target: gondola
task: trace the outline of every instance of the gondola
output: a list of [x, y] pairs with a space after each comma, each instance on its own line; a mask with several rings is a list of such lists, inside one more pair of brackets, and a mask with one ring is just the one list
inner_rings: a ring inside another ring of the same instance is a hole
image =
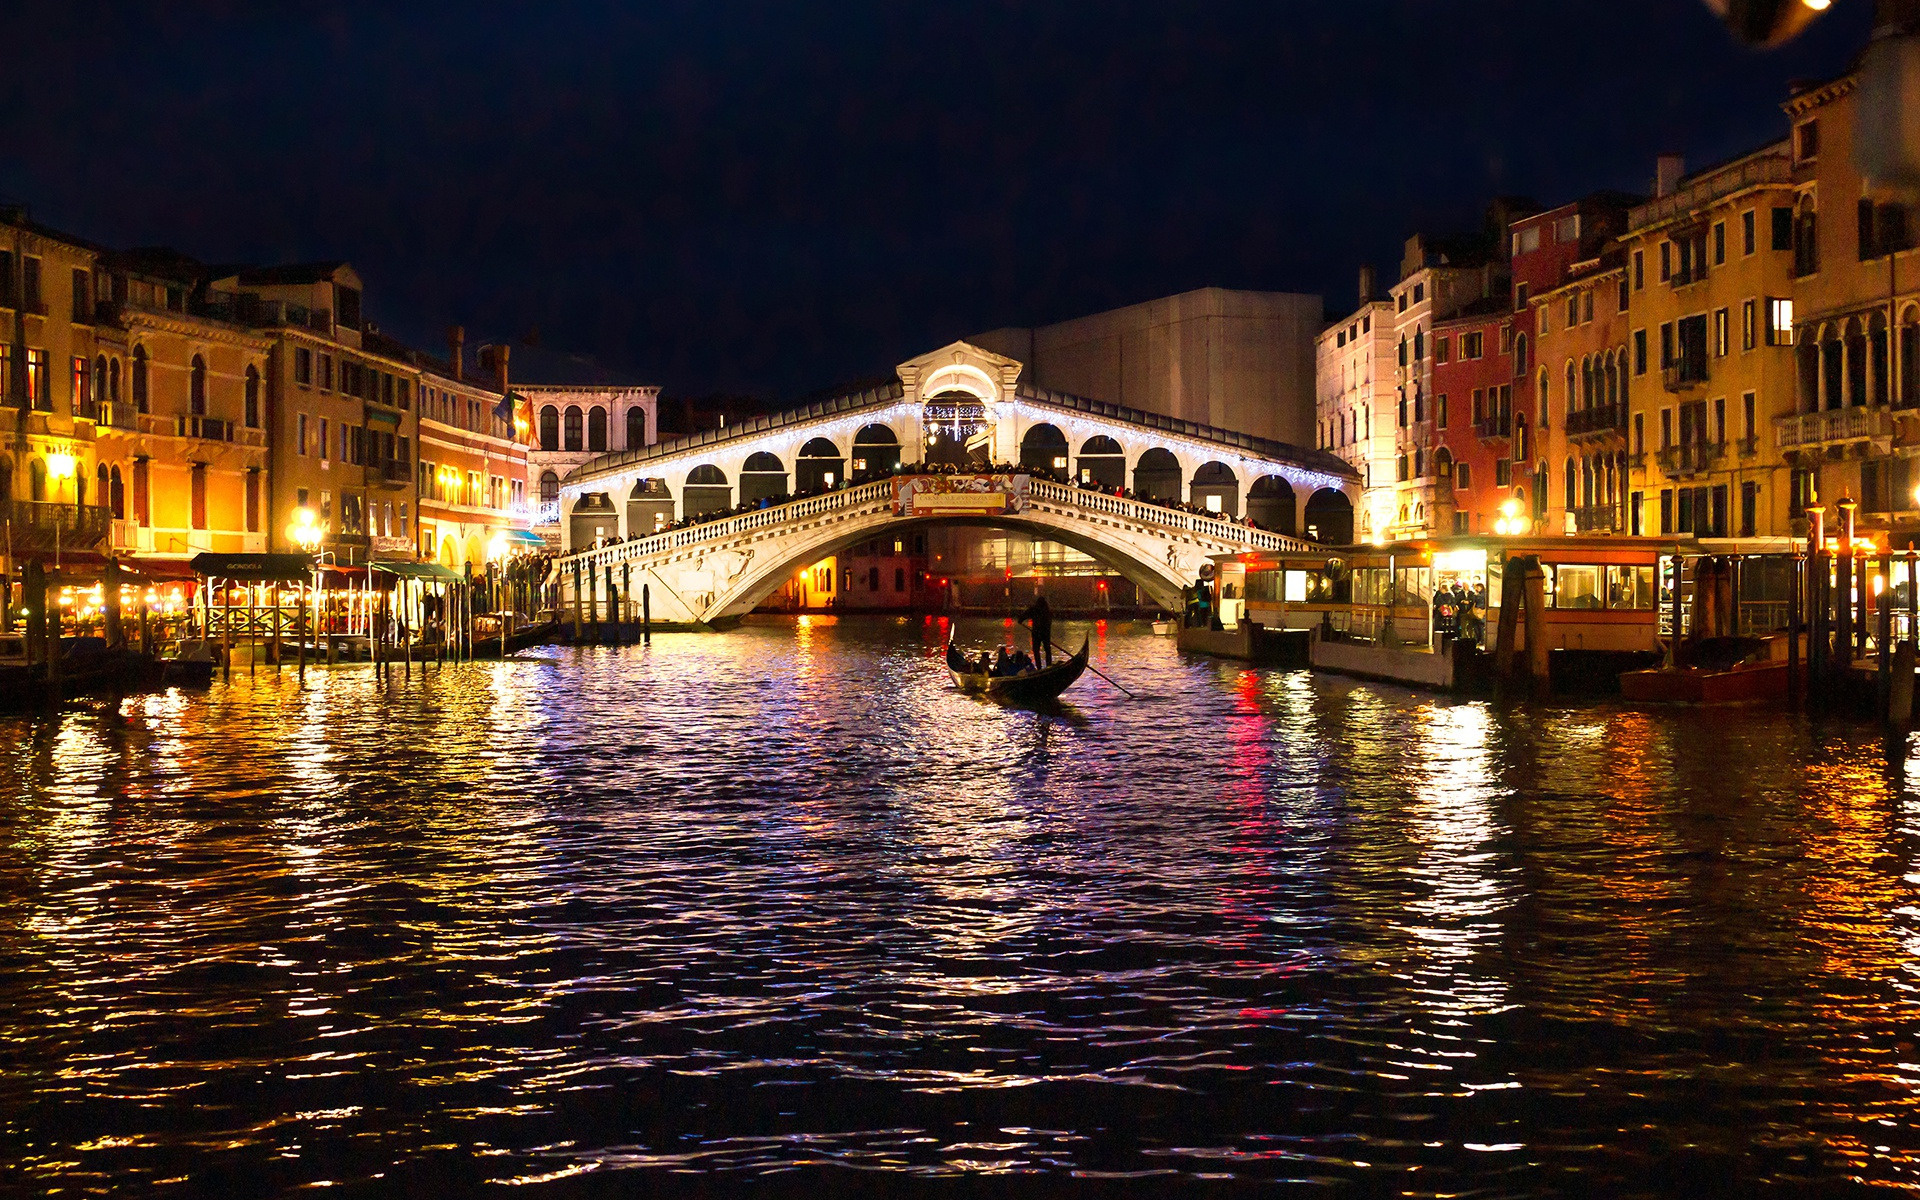
[[1015, 704], [1034, 704], [1052, 701], [1076, 682], [1087, 668], [1090, 642], [1083, 640], [1083, 646], [1071, 658], [1048, 667], [1014, 676], [995, 677], [976, 671], [973, 664], [949, 642], [946, 653], [946, 663], [955, 684], [964, 691]]

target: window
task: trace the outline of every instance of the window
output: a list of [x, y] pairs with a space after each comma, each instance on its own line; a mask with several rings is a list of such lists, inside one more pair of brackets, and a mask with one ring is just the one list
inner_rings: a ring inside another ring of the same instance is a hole
[[1745, 392], [1742, 397], [1743, 419], [1743, 437], [1751, 441], [1756, 435], [1756, 392]]
[[1512, 252], [1514, 256], [1530, 253], [1538, 250], [1540, 242], [1540, 229], [1537, 225], [1512, 233]]
[[1713, 402], [1715, 443], [1723, 445], [1727, 442], [1726, 431], [1726, 402], [1724, 397], [1716, 397]]
[[1723, 265], [1726, 260], [1726, 227], [1724, 222], [1717, 222], [1712, 227], [1711, 235], [1713, 260], [1715, 266]]
[[607, 450], [607, 414], [605, 408], [596, 405], [588, 412], [588, 451], [603, 452]]
[[1470, 475], [1470, 464], [1464, 460], [1454, 464], [1455, 487], [1459, 490], [1467, 490], [1471, 488]]
[[1424, 359], [1424, 336], [1424, 331], [1416, 327], [1413, 344], [1413, 358], [1416, 363]]
[[1713, 313], [1713, 339], [1714, 353], [1716, 357], [1726, 357], [1731, 351], [1730, 326], [1730, 316], [1728, 308], [1720, 308]]
[[1766, 344], [1770, 346], [1788, 346], [1794, 344], [1793, 329], [1793, 301], [1789, 298], [1769, 298], [1767, 302], [1768, 320], [1766, 331]]
[[190, 414], [198, 416], [207, 415], [207, 396], [208, 384], [206, 363], [203, 358], [197, 354], [192, 357], [189, 373], [189, 394]]
[[36, 313], [43, 312], [41, 288], [41, 277], [42, 259], [30, 256], [23, 259], [23, 307], [25, 311]]
[[191, 528], [195, 530], [204, 530], [208, 528], [207, 519], [207, 465], [202, 463], [194, 463], [191, 469]]
[[1819, 267], [1817, 211], [1809, 198], [1803, 198], [1801, 205], [1794, 218], [1792, 244], [1794, 258], [1793, 271], [1796, 278], [1818, 273]]
[[584, 448], [584, 419], [581, 410], [576, 406], [570, 406], [565, 410], [564, 419], [565, 432], [564, 450], [577, 452]]
[[50, 384], [50, 367], [48, 351], [29, 347], [26, 351], [27, 391], [30, 407], [37, 411], [52, 412]]
[[1634, 371], [1636, 375], [1645, 375], [1648, 368], [1648, 341], [1646, 329], [1634, 330], [1633, 336], [1634, 348]]
[[539, 444], [542, 451], [553, 452], [560, 450], [560, 420], [558, 408], [550, 404], [542, 408], [539, 419]]
[[1523, 310], [1527, 307], [1529, 298], [1529, 286], [1525, 281], [1515, 284], [1514, 303], [1516, 310]]
[[329, 419], [323, 416], [319, 418], [318, 427], [318, 440], [319, 456], [323, 463], [327, 462], [332, 455]]
[[1630, 291], [1626, 275], [1623, 272], [1618, 285], [1616, 300], [1616, 311], [1623, 314], [1628, 310], [1629, 304]]
[[[1436, 336], [1434, 350], [1434, 360], [1436, 364], [1447, 364], [1450, 360], [1450, 347], [1451, 340], [1447, 335]], [[1465, 338], [1463, 334], [1462, 345], [1462, 355], [1463, 361], [1467, 356], [1465, 352]]]
[[1578, 324], [1580, 319], [1580, 299], [1578, 293], [1569, 296], [1567, 304], [1567, 315], [1566, 324], [1569, 329]]
[[1461, 335], [1460, 343], [1462, 361], [1482, 359], [1484, 351], [1484, 334], [1477, 331]]
[[1448, 407], [1446, 394], [1442, 393], [1438, 395], [1436, 403], [1436, 424], [1438, 429], [1445, 430], [1448, 426]]
[[625, 419], [626, 429], [625, 447], [630, 450], [644, 448], [647, 443], [646, 423], [648, 418], [645, 409], [637, 405], [628, 409]]
[[1420, 283], [1416, 283], [1412, 291], [1412, 297], [1413, 303], [1417, 304], [1422, 302], [1424, 298], [1424, 284]]
[[1529, 344], [1525, 333], [1516, 335], [1513, 352], [1514, 360], [1514, 373], [1516, 378], [1524, 378], [1529, 368]]
[[131, 376], [130, 387], [134, 404], [137, 411], [144, 413], [149, 411], [149, 374], [147, 353], [143, 346], [136, 345], [132, 353]]
[[304, 412], [296, 413], [295, 426], [295, 449], [297, 455], [304, 456], [308, 454], [308, 414]]
[[1663, 282], [1669, 281], [1673, 275], [1673, 243], [1669, 241], [1663, 241], [1660, 245], [1660, 258], [1659, 279]]
[[318, 387], [323, 390], [333, 390], [333, 360], [330, 354], [319, 354], [318, 359]]
[[1683, 318], [1677, 323], [1678, 347], [1678, 362], [1681, 380], [1689, 382], [1705, 381], [1709, 376], [1707, 367], [1709, 339], [1708, 323], [1706, 313]]
[[1660, 331], [1661, 342], [1660, 363], [1663, 370], [1673, 364], [1675, 360], [1674, 326], [1670, 323], [1661, 324]]
[[1591, 322], [1594, 318], [1594, 291], [1589, 289], [1582, 294], [1582, 323]]
[[91, 372], [91, 365], [88, 359], [83, 356], [74, 356], [71, 361], [71, 410], [76, 415], [84, 415], [90, 412], [98, 412], [92, 401]]
[[1403, 313], [1408, 310], [1408, 295], [1404, 292], [1397, 297], [1397, 311]]
[[1569, 243], [1576, 242], [1580, 235], [1581, 222], [1578, 213], [1574, 215], [1560, 219], [1555, 222], [1555, 241], [1561, 243]]
[[1506, 487], [1511, 485], [1512, 479], [1512, 463], [1510, 459], [1503, 457], [1495, 458], [1495, 485], [1499, 487]]
[[93, 320], [93, 306], [91, 300], [91, 276], [88, 270], [81, 268], [74, 268], [71, 273], [72, 283], [72, 319], [74, 323], [91, 324]]
[[403, 410], [410, 409], [411, 397], [410, 381], [404, 378], [397, 378], [395, 387], [395, 391], [398, 407]]
[[1798, 161], [1805, 162], [1817, 158], [1819, 153], [1819, 130], [1817, 118], [1803, 123], [1795, 128], [1795, 152]]
[[1755, 536], [1757, 523], [1758, 484], [1752, 481], [1743, 481], [1741, 487], [1739, 536], [1746, 537]]
[[1643, 250], [1635, 249], [1632, 255], [1632, 286], [1634, 290], [1640, 290], [1644, 288], [1644, 274], [1645, 262]]
[[1757, 248], [1757, 210], [1748, 210], [1742, 213], [1742, 251], [1743, 255], [1749, 256], [1755, 253]]
[[1635, 455], [1644, 455], [1645, 449], [1645, 413], [1634, 413], [1633, 418], [1633, 446]]
[[1743, 302], [1742, 315], [1742, 351], [1750, 351], [1756, 347], [1758, 336], [1758, 310], [1757, 301], [1750, 299]]
[[304, 386], [310, 386], [313, 378], [313, 358], [311, 350], [306, 348], [295, 348], [293, 357], [294, 379], [297, 384]]

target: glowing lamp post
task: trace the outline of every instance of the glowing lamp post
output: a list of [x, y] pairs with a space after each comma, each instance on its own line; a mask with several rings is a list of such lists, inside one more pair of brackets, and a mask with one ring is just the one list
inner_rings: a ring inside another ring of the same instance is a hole
[[57, 509], [60, 499], [60, 481], [74, 478], [76, 471], [76, 460], [72, 454], [64, 452], [54, 452], [47, 456], [46, 463], [48, 476], [54, 482], [54, 498], [56, 509], [54, 516], [56, 549], [55, 568], [59, 570], [61, 554], [61, 534], [62, 516]]
[[1516, 536], [1526, 532], [1528, 522], [1520, 515], [1520, 505], [1518, 501], [1510, 499], [1501, 504], [1501, 516], [1494, 522], [1493, 529], [1494, 533], [1501, 536]]

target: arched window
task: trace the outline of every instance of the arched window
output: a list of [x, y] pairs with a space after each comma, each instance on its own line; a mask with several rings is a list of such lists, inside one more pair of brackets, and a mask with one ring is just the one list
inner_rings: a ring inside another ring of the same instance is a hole
[[98, 355], [95, 360], [92, 383], [92, 394], [96, 406], [106, 404], [109, 399], [107, 389], [108, 365], [105, 355]]
[[1526, 461], [1530, 457], [1529, 450], [1528, 430], [1524, 418], [1519, 418], [1514, 421], [1513, 440], [1513, 453], [1512, 460], [1516, 462]]
[[576, 406], [570, 406], [565, 410], [564, 419], [565, 432], [564, 449], [568, 451], [581, 451], [584, 447], [584, 419], [580, 409]]
[[132, 353], [131, 382], [132, 400], [138, 412], [148, 412], [150, 403], [149, 390], [148, 356], [143, 346], [136, 346]]
[[638, 405], [628, 408], [625, 419], [626, 434], [624, 447], [629, 450], [643, 449], [647, 444], [647, 414], [645, 409]]
[[108, 398], [111, 403], [118, 404], [121, 391], [120, 385], [121, 373], [120, 363], [117, 358], [109, 359], [108, 370]]
[[1578, 373], [1575, 363], [1569, 358], [1566, 367], [1566, 396], [1564, 404], [1568, 414], [1576, 410], [1579, 397]]
[[260, 424], [260, 373], [254, 365], [249, 364], [246, 371], [244, 389], [244, 417], [246, 428], [258, 428]]
[[[556, 473], [550, 469], [542, 473], [539, 483], [539, 493], [542, 503], [548, 503], [557, 502], [559, 495], [559, 479]], [[550, 407], [547, 412], [554, 412]]]
[[1550, 374], [1544, 366], [1539, 372], [1538, 381], [1538, 403], [1539, 423], [1543, 429], [1548, 428], [1549, 424], [1549, 408]]
[[109, 471], [107, 499], [114, 519], [123, 521], [126, 517], [124, 482], [119, 466], [115, 465]]
[[539, 418], [539, 431], [540, 447], [543, 451], [554, 452], [560, 450], [560, 423], [558, 409], [552, 405], [542, 407]]
[[189, 379], [189, 389], [190, 411], [193, 415], [207, 415], [207, 369], [203, 358], [196, 354], [191, 361]]
[[1565, 508], [1570, 511], [1577, 507], [1577, 479], [1575, 461], [1570, 456], [1565, 462], [1565, 475], [1563, 484], [1565, 496]]
[[1516, 336], [1514, 348], [1514, 377], [1523, 379], [1527, 375], [1529, 366], [1528, 353], [1528, 339], [1526, 334], [1521, 333]]
[[47, 497], [47, 470], [43, 459], [36, 457], [30, 461], [30, 499], [34, 502], [44, 502]]
[[587, 447], [589, 451], [602, 452], [607, 451], [607, 413], [604, 407], [596, 405], [589, 410], [587, 421]]

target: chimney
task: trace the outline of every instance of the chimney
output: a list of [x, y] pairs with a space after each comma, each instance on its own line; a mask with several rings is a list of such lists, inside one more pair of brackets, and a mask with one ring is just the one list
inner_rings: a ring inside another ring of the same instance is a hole
[[464, 328], [456, 325], [449, 327], [447, 337], [453, 378], [457, 380], [463, 379], [464, 338]]
[[503, 396], [509, 392], [509, 363], [510, 345], [501, 344], [494, 347], [495, 359], [495, 366], [497, 370], [499, 389]]
[[1656, 163], [1656, 174], [1654, 184], [1655, 198], [1663, 198], [1673, 194], [1678, 188], [1679, 182], [1684, 172], [1684, 159], [1680, 154], [1669, 153], [1658, 156]]
[[1364, 305], [1373, 299], [1376, 293], [1376, 279], [1374, 267], [1370, 264], [1360, 266], [1358, 276], [1359, 304]]

